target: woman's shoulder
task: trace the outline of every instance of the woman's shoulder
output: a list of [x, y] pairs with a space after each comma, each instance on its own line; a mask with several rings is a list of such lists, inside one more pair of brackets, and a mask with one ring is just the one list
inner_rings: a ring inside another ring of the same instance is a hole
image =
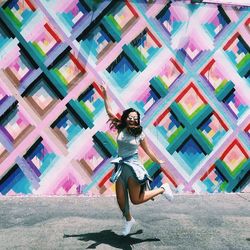
[[143, 140], [145, 138], [145, 134], [143, 130], [142, 130], [140, 134], [139, 135], [140, 140]]

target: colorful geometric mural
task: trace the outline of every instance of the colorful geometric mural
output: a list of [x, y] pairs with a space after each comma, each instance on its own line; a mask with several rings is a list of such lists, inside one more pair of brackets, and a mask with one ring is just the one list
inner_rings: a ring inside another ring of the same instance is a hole
[[105, 112], [103, 97], [99, 85], [103, 80], [107, 85], [114, 112], [120, 115], [123, 110], [131, 106], [140, 112], [144, 129], [149, 145], [158, 157], [166, 162], [161, 166], [155, 163], [140, 149], [139, 154], [144, 165], [153, 179], [151, 187], [159, 186], [167, 181], [180, 192], [202, 193], [207, 192], [250, 192], [250, 186], [250, 37], [250, 7], [213, 4], [194, 4], [178, 1], [123, 1], [107, 0], [103, 1], [81, 0], [68, 1], [44, 0], [10, 0], [1, 2], [0, 13], [0, 195], [58, 195], [73, 194], [96, 195], [114, 195], [115, 186], [109, 180], [113, 168], [110, 162], [117, 155], [116, 134], [107, 123], [108, 118]]

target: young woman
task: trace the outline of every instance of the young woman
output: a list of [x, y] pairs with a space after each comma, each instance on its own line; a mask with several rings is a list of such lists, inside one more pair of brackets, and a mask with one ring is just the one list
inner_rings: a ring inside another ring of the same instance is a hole
[[151, 179], [138, 157], [138, 148], [140, 145], [147, 155], [155, 162], [159, 164], [163, 164], [163, 160], [158, 160], [154, 154], [150, 149], [147, 142], [142, 128], [140, 124], [140, 116], [139, 112], [131, 108], [124, 111], [120, 119], [112, 111], [105, 84], [100, 86], [103, 93], [105, 106], [106, 111], [109, 117], [110, 127], [116, 129], [118, 133], [117, 139], [118, 149], [118, 158], [112, 161], [115, 165], [114, 171], [110, 181], [115, 182], [116, 188], [116, 195], [118, 204], [126, 220], [125, 221], [124, 229], [122, 233], [124, 236], [129, 234], [131, 227], [135, 224], [135, 220], [131, 215], [129, 209], [129, 205], [128, 192], [131, 202], [134, 204], [140, 204], [152, 199], [157, 195], [162, 194], [170, 201], [173, 199], [173, 195], [168, 183], [164, 184], [159, 188], [148, 190], [150, 189], [148, 184]]

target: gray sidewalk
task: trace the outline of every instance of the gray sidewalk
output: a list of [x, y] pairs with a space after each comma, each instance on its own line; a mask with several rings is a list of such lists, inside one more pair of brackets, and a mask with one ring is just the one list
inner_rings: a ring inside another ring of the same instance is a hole
[[79, 196], [55, 197], [0, 197], [0, 249], [109, 249], [218, 249], [250, 249], [250, 193], [234, 194], [188, 195], [176, 195], [174, 200], [171, 204], [161, 196], [152, 201], [139, 205], [131, 205], [131, 210], [137, 222], [130, 235], [125, 237], [119, 235], [122, 227], [122, 218], [114, 197], [91, 198]]

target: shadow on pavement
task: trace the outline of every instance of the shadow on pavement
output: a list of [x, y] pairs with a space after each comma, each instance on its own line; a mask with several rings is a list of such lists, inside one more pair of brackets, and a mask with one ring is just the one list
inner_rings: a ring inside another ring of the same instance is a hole
[[63, 238], [75, 237], [79, 239], [78, 240], [87, 242], [88, 241], [94, 241], [94, 243], [88, 246], [87, 249], [95, 249], [98, 245], [103, 244], [109, 245], [116, 248], [125, 250], [129, 250], [132, 249], [132, 245], [138, 244], [144, 242], [160, 241], [161, 240], [157, 238], [141, 239], [130, 237], [134, 235], [142, 234], [143, 230], [138, 230], [137, 232], [124, 236], [118, 235], [111, 230], [104, 230], [99, 232], [94, 233], [90, 233], [74, 235], [64, 235]]

